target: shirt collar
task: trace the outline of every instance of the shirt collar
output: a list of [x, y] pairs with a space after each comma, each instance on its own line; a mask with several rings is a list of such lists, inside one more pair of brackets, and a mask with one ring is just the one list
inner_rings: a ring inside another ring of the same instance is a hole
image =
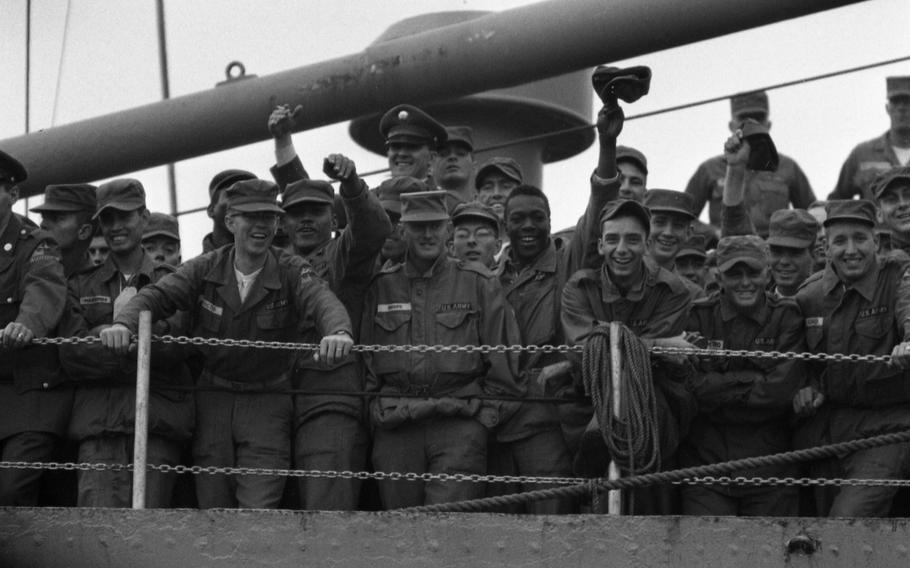
[[[855, 290], [867, 300], [871, 301], [874, 297], [880, 264], [877, 258], [875, 258], [871, 269], [859, 280], [848, 287]], [[830, 295], [838, 286], [844, 286], [846, 289], [846, 284], [841, 280], [834, 268], [833, 264], [829, 262], [826, 266], [822, 278], [824, 294]]]

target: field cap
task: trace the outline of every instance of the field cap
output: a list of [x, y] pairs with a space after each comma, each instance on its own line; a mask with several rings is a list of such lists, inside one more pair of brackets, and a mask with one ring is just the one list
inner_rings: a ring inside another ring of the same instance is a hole
[[179, 224], [176, 217], [160, 212], [152, 212], [142, 237], [143, 241], [154, 237], [161, 236], [167, 237], [179, 242], [180, 241], [179, 230]]
[[706, 245], [707, 242], [704, 234], [694, 232], [683, 244], [676, 256], [676, 258], [691, 256], [699, 257], [705, 259], [707, 258]]
[[876, 223], [876, 210], [874, 205], [871, 201], [865, 200], [829, 200], [825, 206], [826, 218], [823, 224], [825, 228], [836, 222], [840, 221], [859, 222], [874, 227]]
[[447, 126], [445, 129], [447, 137], [444, 143], [440, 144], [440, 146], [455, 144], [460, 144], [466, 147], [472, 152], [474, 151], [473, 133], [473, 129], [467, 126]]
[[254, 179], [238, 181], [226, 189], [227, 203], [228, 209], [244, 213], [257, 212], [266, 212], [283, 213], [277, 202], [277, 197], [279, 192], [278, 187], [275, 183], [265, 180]]
[[695, 216], [692, 210], [694, 205], [692, 196], [686, 193], [667, 189], [651, 189], [645, 192], [644, 204], [652, 213], [657, 212], [663, 212], [676, 213], [687, 217], [694, 220]]
[[480, 189], [483, 179], [490, 173], [495, 171], [500, 173], [504, 176], [515, 181], [519, 184], [523, 184], [523, 173], [521, 167], [516, 160], [508, 157], [494, 157], [487, 160], [479, 167], [475, 176], [475, 188]]
[[435, 148], [445, 143], [447, 138], [446, 130], [444, 126], [420, 109], [411, 105], [403, 104], [394, 107], [386, 112], [382, 117], [379, 124], [379, 129], [387, 144], [395, 143], [418, 144], [428, 144], [431, 148]]
[[907, 184], [910, 184], [910, 166], [904, 166], [900, 167], [895, 167], [881, 173], [876, 179], [873, 185], [873, 193], [876, 200], [880, 199], [886, 190], [897, 182], [903, 181]]
[[623, 161], [630, 161], [635, 162], [642, 171], [646, 174], [648, 174], [647, 160], [644, 154], [635, 148], [619, 145], [616, 148], [616, 156], [615, 160], [617, 163]]
[[0, 179], [8, 179], [14, 184], [19, 183], [27, 179], [27, 172], [24, 166], [17, 160], [8, 154], [0, 150]]
[[650, 234], [650, 214], [644, 206], [636, 201], [627, 199], [619, 199], [606, 203], [600, 212], [599, 221], [599, 226], [602, 228], [604, 222], [613, 219], [624, 216], [631, 216], [636, 218], [643, 224], [646, 234]]
[[39, 213], [48, 212], [71, 212], [88, 211], [94, 213], [97, 207], [96, 186], [88, 184], [52, 184], [45, 188], [43, 204], [30, 209], [30, 211]]
[[458, 204], [455, 208], [452, 214], [452, 220], [454, 225], [458, 225], [459, 222], [472, 219], [490, 223], [495, 229], [498, 235], [501, 231], [500, 220], [493, 209], [489, 206], [476, 201], [472, 201]]
[[408, 176], [396, 176], [383, 181], [376, 190], [379, 201], [384, 210], [400, 215], [401, 213], [401, 195], [405, 193], [411, 193], [426, 192], [430, 190], [424, 181]]
[[144, 207], [146, 203], [146, 194], [143, 185], [138, 180], [130, 178], [120, 178], [100, 185], [97, 190], [97, 209], [92, 218], [97, 218], [106, 209], [111, 208], [123, 211], [132, 211]]
[[744, 263], [755, 269], [760, 270], [768, 266], [769, 250], [767, 243], [756, 235], [741, 235], [721, 238], [716, 249], [717, 267], [720, 272], [725, 272], [738, 263]]
[[889, 100], [898, 96], [910, 96], [910, 76], [894, 76], [886, 78], [887, 97]]
[[730, 99], [731, 111], [731, 115], [735, 117], [742, 114], [761, 113], [767, 115], [769, 112], [769, 104], [767, 94], [764, 90], [735, 94]]
[[803, 209], [782, 209], [773, 212], [770, 218], [767, 242], [770, 245], [801, 249], [808, 248], [814, 245], [819, 228], [819, 224], [813, 215]]
[[218, 191], [229, 187], [238, 181], [257, 179], [256, 175], [248, 171], [237, 169], [227, 169], [215, 175], [210, 182], [209, 189], [210, 203], [214, 198]]
[[447, 220], [450, 218], [446, 208], [446, 198], [447, 192], [443, 191], [429, 191], [425, 192], [407, 193], [401, 195], [402, 210], [400, 222], [417, 222]]
[[282, 208], [286, 211], [295, 205], [305, 203], [313, 203], [330, 205], [334, 207], [334, 190], [330, 183], [322, 180], [303, 179], [294, 182], [287, 186], [282, 195]]

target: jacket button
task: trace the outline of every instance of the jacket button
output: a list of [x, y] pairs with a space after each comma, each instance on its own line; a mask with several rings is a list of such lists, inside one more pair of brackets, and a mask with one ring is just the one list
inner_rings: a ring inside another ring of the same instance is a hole
[[13, 297], [8, 297], [6, 300], [7, 303], [12, 303], [13, 301]]
[[6, 243], [5, 245], [4, 243], [3, 250], [7, 252], [8, 252], [12, 250], [12, 244], [10, 243]]
[[45, 382], [43, 383], [42, 384], [43, 388], [47, 389], [48, 387], [49, 389], [49, 383]]

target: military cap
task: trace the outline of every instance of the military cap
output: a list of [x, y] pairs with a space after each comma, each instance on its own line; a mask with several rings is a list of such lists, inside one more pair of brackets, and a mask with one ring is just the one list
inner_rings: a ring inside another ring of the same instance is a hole
[[143, 185], [138, 180], [130, 178], [120, 178], [100, 185], [97, 190], [97, 208], [93, 218], [97, 218], [106, 209], [112, 208], [124, 211], [132, 211], [144, 207], [146, 203], [146, 194]]
[[180, 241], [179, 230], [179, 223], [177, 217], [160, 212], [152, 212], [142, 237], [143, 241], [150, 238], [158, 236], [162, 236], [170, 238], [176, 241]]
[[523, 173], [520, 165], [514, 159], [507, 157], [494, 157], [485, 161], [478, 169], [475, 178], [475, 187], [479, 189], [485, 176], [494, 171], [496, 171], [520, 184], [523, 183]]
[[631, 104], [649, 92], [650, 82], [652, 74], [650, 68], [646, 66], [637, 66], [622, 68], [600, 65], [595, 70], [592, 75], [592, 84], [596, 93], [604, 104], [615, 104], [617, 98]]
[[19, 183], [27, 179], [27, 172], [24, 166], [17, 160], [8, 154], [0, 150], [0, 179], [7, 179], [14, 183]]
[[602, 228], [604, 222], [620, 217], [629, 216], [636, 218], [643, 224], [646, 234], [650, 234], [650, 213], [644, 206], [636, 201], [627, 199], [616, 199], [605, 204], [600, 213], [599, 220], [599, 224]]
[[257, 212], [266, 212], [283, 213], [277, 202], [277, 197], [279, 192], [278, 187], [274, 182], [258, 179], [238, 181], [226, 189], [227, 203], [228, 209], [244, 213]]
[[872, 186], [873, 194], [876, 200], [880, 199], [887, 189], [898, 182], [903, 181], [905, 185], [910, 185], [910, 166], [903, 166], [901, 167], [894, 167], [878, 175]]
[[910, 96], [910, 76], [894, 76], [886, 78], [887, 97], [889, 100], [898, 96]]
[[621, 161], [630, 161], [635, 162], [644, 173], [648, 174], [647, 160], [644, 154], [635, 148], [619, 145], [616, 148], [615, 160], [617, 163]]
[[446, 198], [447, 192], [443, 191], [428, 191], [426, 192], [406, 193], [401, 195], [401, 208], [402, 206], [401, 222], [417, 222], [447, 220], [450, 218], [446, 207]]
[[768, 266], [769, 256], [769, 248], [767, 242], [755, 235], [740, 235], [720, 238], [716, 251], [717, 268], [721, 272], [725, 272], [741, 261], [751, 267], [759, 270]]
[[692, 196], [686, 193], [667, 189], [650, 189], [645, 193], [644, 204], [651, 212], [664, 212], [677, 213], [694, 220], [695, 216], [693, 212], [693, 200]]
[[445, 126], [447, 137], [444, 143], [440, 144], [440, 147], [452, 144], [460, 144], [466, 147], [472, 152], [474, 151], [473, 132], [473, 128], [466, 126]]
[[813, 215], [803, 209], [782, 209], [773, 212], [770, 218], [767, 242], [770, 245], [801, 249], [813, 246], [820, 225]]
[[71, 212], [86, 211], [95, 212], [97, 204], [96, 192], [97, 188], [93, 185], [87, 184], [52, 184], [45, 188], [43, 204], [30, 209], [30, 211], [39, 213], [48, 212]]
[[304, 179], [293, 182], [285, 188], [282, 194], [282, 208], [286, 211], [292, 206], [304, 203], [314, 203], [330, 205], [334, 206], [334, 190], [330, 183], [320, 180]]
[[859, 200], [831, 200], [827, 202], [825, 208], [826, 214], [826, 218], [823, 224], [826, 228], [835, 222], [842, 221], [859, 222], [869, 225], [870, 229], [876, 225], [876, 210], [874, 204], [870, 201], [861, 199]]
[[742, 93], [734, 95], [730, 98], [731, 111], [731, 115], [735, 117], [747, 113], [762, 113], [767, 115], [769, 112], [769, 104], [767, 94], [764, 90]]
[[447, 136], [445, 127], [419, 108], [406, 104], [393, 107], [382, 116], [379, 125], [379, 129], [387, 144], [398, 142], [412, 144], [428, 144], [431, 148], [435, 148], [445, 143]]
[[383, 181], [377, 189], [377, 196], [383, 209], [401, 215], [401, 195], [405, 193], [410, 193], [425, 192], [429, 191], [427, 184], [421, 180], [408, 176], [396, 176]]
[[473, 201], [458, 204], [455, 208], [452, 214], [452, 218], [453, 224], [457, 225], [460, 221], [470, 219], [480, 220], [491, 224], [496, 229], [497, 233], [501, 232], [500, 219], [491, 207], [477, 201]]
[[693, 233], [683, 244], [676, 256], [677, 258], [691, 256], [696, 256], [705, 259], [707, 258], [706, 245], [706, 240], [705, 235], [698, 233]]
[[237, 169], [227, 169], [215, 175], [210, 182], [209, 189], [210, 201], [214, 200], [215, 196], [218, 191], [229, 187], [238, 181], [257, 179], [256, 175], [248, 171]]

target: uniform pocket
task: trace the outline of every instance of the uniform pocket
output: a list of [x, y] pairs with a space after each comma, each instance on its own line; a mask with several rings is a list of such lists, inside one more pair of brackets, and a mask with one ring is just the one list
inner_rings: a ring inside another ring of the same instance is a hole
[[294, 323], [291, 311], [288, 307], [279, 309], [261, 311], [256, 314], [256, 319], [257, 325], [260, 330], [275, 330], [293, 327]]
[[[440, 345], [477, 345], [479, 337], [475, 324], [476, 318], [476, 311], [453, 311], [436, 314], [437, 330], [437, 340]], [[480, 354], [459, 351], [445, 354], [446, 358], [444, 364], [439, 366], [441, 371], [458, 374], [479, 372], [481, 368]]]
[[[377, 313], [374, 319], [374, 335], [376, 343], [386, 345], [403, 345], [409, 343], [409, 326], [411, 311]], [[397, 372], [407, 372], [409, 355], [403, 352], [396, 352], [378, 351], [371, 354], [373, 370], [378, 376]]]

